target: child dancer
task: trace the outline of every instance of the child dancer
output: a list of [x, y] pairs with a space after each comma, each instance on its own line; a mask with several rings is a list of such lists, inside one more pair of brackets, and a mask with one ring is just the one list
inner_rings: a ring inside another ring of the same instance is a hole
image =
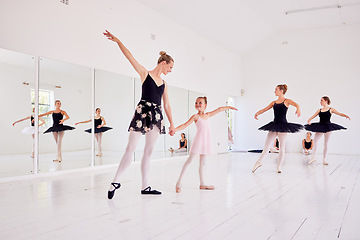
[[[16, 124], [23, 121], [30, 119], [31, 125], [31, 126], [24, 128], [21, 133], [24, 134], [31, 134], [34, 141], [34, 139], [35, 129], [34, 118], [34, 114], [35, 110], [33, 107], [33, 113], [31, 115], [27, 117], [14, 122], [12, 125], [15, 126], [15, 124]], [[44, 120], [41, 118], [38, 119], [42, 122], [39, 125], [39, 129], [44, 123], [45, 125], [45, 120]], [[31, 157], [34, 158], [34, 142], [33, 143], [33, 148]]]
[[257, 121], [259, 115], [273, 108], [274, 112], [274, 121], [271, 122], [259, 128], [259, 130], [269, 131], [266, 140], [264, 148], [260, 157], [254, 166], [252, 172], [255, 172], [258, 168], [262, 166], [262, 161], [265, 156], [268, 152], [276, 136], [278, 137], [280, 145], [279, 148], [279, 158], [277, 168], [277, 172], [281, 174], [281, 169], [285, 156], [285, 145], [286, 137], [288, 132], [293, 133], [303, 129], [303, 125], [292, 123], [288, 123], [286, 119], [287, 109], [291, 105], [297, 108], [295, 114], [299, 117], [301, 113], [299, 104], [296, 103], [290, 99], [286, 99], [284, 95], [287, 91], [287, 87], [286, 83], [281, 85], [277, 85], [274, 92], [278, 99], [271, 102], [268, 106], [261, 110], [256, 113], [254, 117]]
[[[52, 132], [54, 138], [57, 145], [57, 158], [52, 161], [57, 162], [62, 162], [62, 151], [61, 153], [62, 141], [63, 137], [66, 130], [71, 130], [75, 129], [74, 127], [63, 125], [64, 121], [65, 121], [71, 118], [68, 115], [65, 111], [60, 109], [61, 107], [61, 101], [56, 99], [55, 104], [55, 110], [50, 111], [46, 113], [39, 115], [39, 118], [45, 116], [52, 114], [53, 122], [53, 126], [48, 129], [43, 134], [47, 133]], [[65, 119], [63, 119], [63, 116], [65, 116]]]
[[306, 137], [307, 138], [303, 139], [302, 144], [303, 150], [303, 154], [308, 155], [310, 155], [312, 151], [313, 147], [313, 140], [311, 138], [311, 134], [312, 136], [311, 132], [307, 132]]
[[[101, 109], [99, 108], [97, 108], [95, 112], [96, 112], [96, 115], [94, 119], [94, 126], [95, 132], [94, 134], [96, 139], [98, 143], [98, 154], [95, 155], [98, 156], [102, 157], [102, 148], [101, 144], [102, 140], [102, 133], [112, 129], [111, 127], [105, 127], [106, 123], [105, 118], [100, 115], [101, 113]], [[90, 120], [82, 121], [83, 122], [78, 122], [74, 125], [77, 125], [83, 123], [87, 123], [91, 122], [91, 118]], [[91, 127], [90, 129], [85, 130], [85, 132], [91, 133], [92, 131]]]
[[208, 120], [211, 117], [222, 111], [229, 109], [238, 110], [235, 108], [230, 106], [220, 107], [213, 111], [205, 113], [205, 110], [207, 106], [207, 97], [198, 97], [195, 103], [195, 109], [198, 110], [198, 113], [193, 115], [187, 122], [177, 127], [174, 132], [179, 131], [189, 126], [194, 121], [197, 128], [197, 132], [193, 140], [188, 159], [185, 162], [175, 188], [177, 193], [181, 192], [181, 181], [184, 174], [187, 168], [194, 158], [195, 156], [200, 155], [199, 176], [200, 174], [200, 189], [205, 190], [213, 190], [214, 186], [205, 184], [204, 174], [206, 155], [211, 154], [211, 149], [210, 132]]
[[112, 199], [116, 190], [120, 188], [121, 184], [119, 182], [122, 175], [126, 168], [131, 164], [134, 152], [138, 142], [143, 133], [146, 137], [143, 157], [141, 162], [142, 184], [141, 194], [161, 194], [161, 191], [153, 190], [148, 184], [148, 175], [150, 167], [150, 160], [152, 152], [159, 134], [165, 134], [165, 129], [162, 112], [161, 103], [161, 99], [163, 100], [165, 111], [170, 124], [170, 133], [173, 133], [174, 129], [170, 105], [167, 90], [167, 85], [165, 81], [160, 78], [162, 74], [166, 75], [171, 72], [174, 65], [174, 59], [163, 51], [160, 52], [160, 57], [158, 60], [157, 65], [154, 70], [149, 71], [139, 64], [128, 49], [124, 46], [122, 42], [108, 31], [103, 34], [110, 40], [116, 42], [122, 52], [140, 76], [142, 87], [142, 97], [136, 108], [135, 113], [129, 127], [129, 139], [127, 147], [119, 166], [116, 174], [108, 192], [108, 198]]
[[[317, 149], [317, 145], [320, 138], [324, 135], [323, 163], [323, 165], [329, 165], [326, 161], [328, 142], [332, 131], [346, 129], [346, 128], [337, 124], [329, 122], [333, 112], [338, 115], [346, 118], [350, 120], [350, 117], [345, 114], [339, 112], [335, 109], [329, 106], [331, 102], [329, 97], [325, 96], [321, 98], [320, 103], [322, 107], [321, 109], [317, 110], [315, 114], [308, 119], [308, 124], [305, 125], [305, 129], [312, 132], [315, 132], [314, 143], [313, 154], [312, 158], [308, 163], [309, 165], [315, 161], [315, 157]], [[311, 120], [317, 116], [319, 116], [321, 122], [317, 123], [310, 123]]]

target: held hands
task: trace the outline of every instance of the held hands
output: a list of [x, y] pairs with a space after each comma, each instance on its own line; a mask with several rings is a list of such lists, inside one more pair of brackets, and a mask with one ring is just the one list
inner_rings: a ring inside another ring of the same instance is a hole
[[172, 126], [170, 126], [169, 129], [169, 134], [170, 136], [174, 136], [176, 131], [175, 132], [175, 128]]
[[119, 41], [118, 38], [117, 38], [112, 34], [108, 31], [106, 29], [104, 33], [103, 33], [108, 39], [112, 41], [117, 42]]

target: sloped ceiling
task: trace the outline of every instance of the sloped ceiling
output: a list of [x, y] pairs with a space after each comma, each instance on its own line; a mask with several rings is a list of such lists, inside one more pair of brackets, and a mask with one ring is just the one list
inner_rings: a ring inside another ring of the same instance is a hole
[[220, 45], [240, 55], [242, 55], [258, 44], [265, 38], [276, 33], [303, 29], [360, 24], [360, 0], [221, 0], [137, 0], [137, 1], [194, 31]]

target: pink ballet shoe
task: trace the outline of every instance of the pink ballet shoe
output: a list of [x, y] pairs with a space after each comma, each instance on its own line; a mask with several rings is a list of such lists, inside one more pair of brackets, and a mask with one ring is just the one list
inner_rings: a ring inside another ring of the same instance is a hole
[[308, 163], [308, 165], [310, 165], [317, 160], [313, 159], [311, 159]]
[[214, 186], [210, 185], [201, 185], [198, 187], [202, 190], [213, 190], [216, 188]]
[[329, 164], [325, 161], [323, 161], [323, 165], [327, 165]]
[[181, 185], [180, 184], [176, 184], [175, 190], [176, 188], [176, 193], [180, 193], [181, 191]]
[[257, 161], [254, 166], [252, 172], [254, 173], [256, 170], [262, 166], [261, 162], [259, 162]]

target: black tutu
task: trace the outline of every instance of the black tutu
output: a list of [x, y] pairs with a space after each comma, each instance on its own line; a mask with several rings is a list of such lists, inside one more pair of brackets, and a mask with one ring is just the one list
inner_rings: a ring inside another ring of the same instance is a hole
[[56, 125], [58, 126], [53, 126], [48, 129], [43, 133], [46, 134], [44, 133], [54, 132], [62, 132], [60, 131], [72, 130], [76, 128], [70, 126], [64, 125]]
[[340, 125], [333, 123], [312, 123], [311, 125], [307, 124], [305, 125], [305, 129], [312, 132], [319, 132], [324, 133], [339, 130], [344, 130], [348, 129]]
[[160, 134], [166, 134], [165, 129], [161, 106], [151, 102], [148, 102], [144, 100], [140, 100], [140, 101], [137, 106], [133, 117], [129, 127], [128, 131], [135, 131], [140, 132], [144, 134], [148, 132], [154, 128], [155, 125], [160, 131]]
[[[109, 127], [104, 126], [100, 128], [95, 127], [97, 128], [95, 128], [95, 133], [98, 133], [105, 132], [112, 129], [113, 128]], [[92, 131], [91, 127], [90, 129], [84, 130], [86, 132], [91, 133]]]
[[300, 124], [290, 123], [276, 123], [273, 121], [259, 128], [259, 130], [274, 132], [284, 132], [293, 133], [298, 132], [304, 128], [304, 126]]

